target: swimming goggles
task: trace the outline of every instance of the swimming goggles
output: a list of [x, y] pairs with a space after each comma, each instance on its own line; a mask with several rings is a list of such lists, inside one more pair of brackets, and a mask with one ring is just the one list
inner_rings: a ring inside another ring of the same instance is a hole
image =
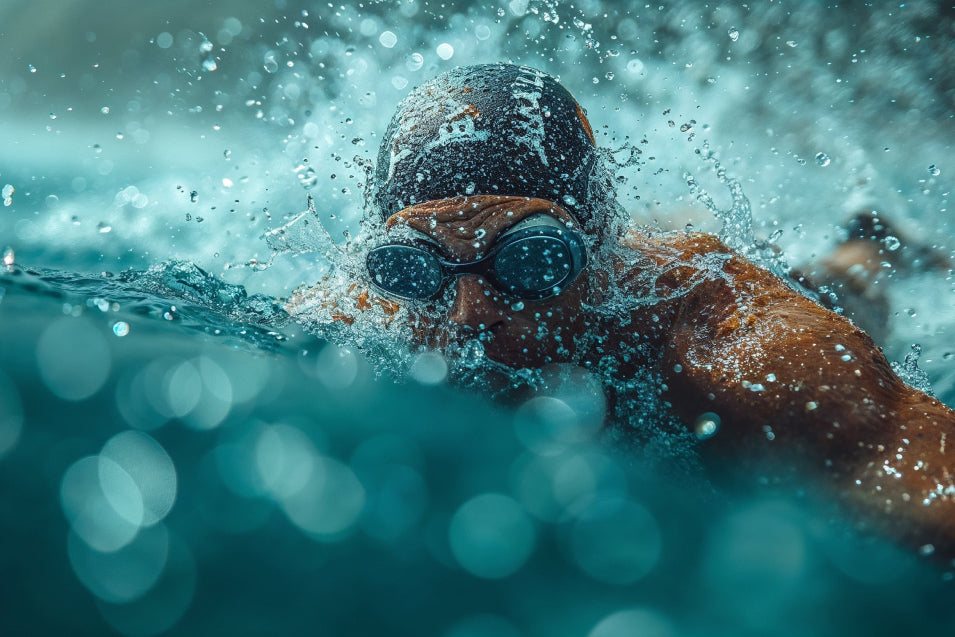
[[587, 258], [583, 240], [579, 234], [565, 227], [555, 227], [559, 223], [551, 217], [546, 217], [550, 223], [541, 223], [528, 227], [523, 223], [503, 236], [484, 257], [470, 263], [453, 263], [440, 256], [436, 243], [386, 243], [371, 250], [366, 258], [366, 267], [373, 285], [387, 295], [409, 300], [426, 300], [435, 298], [453, 278], [466, 274], [480, 274], [498, 290], [509, 296], [527, 300], [539, 300], [557, 295], [571, 283], [586, 266]]

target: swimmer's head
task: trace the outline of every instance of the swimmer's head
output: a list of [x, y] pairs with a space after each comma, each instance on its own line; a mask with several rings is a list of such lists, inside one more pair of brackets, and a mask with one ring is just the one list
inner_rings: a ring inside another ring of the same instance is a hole
[[385, 134], [377, 159], [377, 205], [384, 219], [409, 206], [450, 197], [474, 195], [498, 195], [532, 197], [553, 201], [568, 209], [583, 224], [591, 219], [589, 188], [596, 157], [594, 137], [581, 105], [551, 76], [528, 67], [505, 64], [490, 64], [456, 68], [416, 88], [402, 101]]

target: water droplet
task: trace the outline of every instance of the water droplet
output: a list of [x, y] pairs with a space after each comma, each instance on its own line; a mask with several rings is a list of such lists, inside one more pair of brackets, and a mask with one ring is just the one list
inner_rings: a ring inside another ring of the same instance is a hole
[[318, 177], [314, 169], [303, 165], [298, 167], [296, 170], [297, 176], [302, 187], [309, 190], [316, 185], [318, 181]]
[[393, 48], [397, 43], [397, 38], [396, 34], [391, 31], [385, 31], [380, 34], [379, 39], [380, 44], [386, 48]]
[[633, 74], [637, 74], [641, 73], [644, 69], [644, 65], [641, 60], [637, 59], [631, 59], [627, 64], [627, 71]]
[[454, 54], [454, 49], [450, 44], [446, 43], [440, 43], [436, 48], [436, 52], [439, 57], [443, 60], [449, 60]]
[[712, 412], [705, 412], [698, 417], [694, 424], [694, 432], [698, 439], [703, 440], [707, 439], [716, 434], [721, 423], [720, 417], [716, 414]]
[[408, 56], [406, 63], [406, 67], [411, 71], [415, 71], [419, 70], [423, 67], [424, 61], [424, 57], [419, 53], [413, 53]]
[[822, 167], [826, 167], [830, 165], [831, 161], [829, 156], [826, 153], [820, 152], [815, 155], [815, 160], [818, 165]]
[[278, 68], [278, 64], [275, 57], [275, 53], [270, 51], [264, 57], [264, 68], [266, 72], [271, 74], [276, 72]]
[[740, 34], [738, 29], [732, 26], [727, 32], [730, 39], [734, 42], [738, 40]]
[[939, 176], [941, 171], [940, 170], [935, 164], [933, 164], [928, 167], [928, 172], [933, 176]]

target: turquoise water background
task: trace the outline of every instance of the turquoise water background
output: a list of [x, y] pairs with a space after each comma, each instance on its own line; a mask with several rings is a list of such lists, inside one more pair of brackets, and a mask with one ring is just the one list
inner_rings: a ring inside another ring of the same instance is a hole
[[[335, 334], [336, 345], [291, 323], [276, 301], [333, 267], [317, 247], [296, 244], [274, 254], [264, 235], [303, 210], [311, 193], [324, 226], [341, 242], [363, 216], [366, 175], [393, 107], [411, 87], [453, 65], [505, 60], [529, 64], [557, 75], [585, 107], [616, 178], [619, 198], [638, 223], [719, 231], [737, 203], [699, 149], [712, 149], [752, 203], [753, 224], [723, 231], [773, 240], [791, 265], [813, 264], [836, 243], [846, 217], [871, 205], [889, 216], [908, 240], [951, 252], [950, 180], [955, 103], [953, 11], [933, 2], [831, 8], [821, 3], [773, 3], [766, 6], [513, 1], [471, 5], [399, 1], [346, 6], [278, 1], [225, 3], [21, 2], [0, 2], [0, 246], [7, 266], [0, 276], [0, 634], [198, 634], [593, 635], [736, 635], [951, 634], [955, 629], [952, 578], [935, 564], [850, 530], [851, 523], [788, 489], [727, 492], [693, 469], [693, 448], [662, 460], [592, 427], [601, 403], [579, 387], [511, 409], [446, 384], [435, 360], [397, 383]], [[884, 347], [891, 360], [921, 344], [920, 364], [941, 400], [955, 405], [951, 328], [955, 306], [950, 272], [915, 267], [884, 281], [893, 310]], [[694, 195], [691, 180], [713, 196], [711, 208]], [[630, 143], [645, 150], [630, 162]]]

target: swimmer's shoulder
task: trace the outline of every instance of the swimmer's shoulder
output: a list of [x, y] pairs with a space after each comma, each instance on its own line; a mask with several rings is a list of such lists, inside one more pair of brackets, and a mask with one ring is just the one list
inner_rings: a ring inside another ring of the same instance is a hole
[[647, 227], [629, 229], [619, 240], [620, 250], [637, 252], [654, 259], [661, 264], [679, 260], [691, 260], [697, 256], [707, 254], [731, 254], [732, 250], [716, 236], [708, 233], [685, 231], [662, 231]]

